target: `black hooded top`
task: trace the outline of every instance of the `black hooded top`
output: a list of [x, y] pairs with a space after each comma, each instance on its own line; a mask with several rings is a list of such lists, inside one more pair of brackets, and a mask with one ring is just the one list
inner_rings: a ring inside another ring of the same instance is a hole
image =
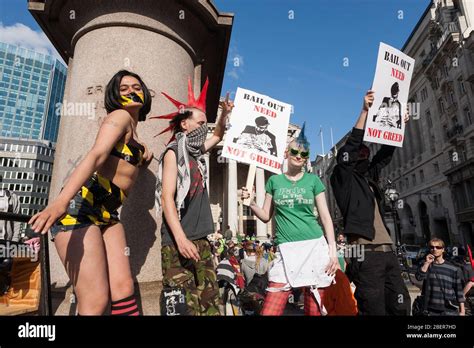
[[[331, 176], [330, 181], [337, 203], [344, 219], [344, 233], [348, 235], [356, 235], [371, 240], [375, 238], [374, 217], [375, 204], [374, 199], [376, 199], [384, 225], [389, 230], [384, 219], [383, 196], [377, 184], [379, 180], [380, 170], [391, 162], [395, 147], [384, 144], [371, 160], [368, 171], [365, 175], [355, 170], [355, 166], [357, 162], [359, 154], [359, 147], [362, 143], [364, 133], [363, 129], [353, 128], [351, 133], [344, 146], [339, 150], [337, 158], [337, 163]], [[373, 191], [370, 189], [369, 185], [372, 187]]]

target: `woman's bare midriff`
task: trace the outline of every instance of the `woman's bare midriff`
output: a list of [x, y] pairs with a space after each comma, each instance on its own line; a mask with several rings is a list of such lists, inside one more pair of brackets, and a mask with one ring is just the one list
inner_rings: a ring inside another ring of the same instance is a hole
[[109, 156], [103, 165], [97, 171], [97, 173], [104, 177], [108, 179], [114, 184], [124, 191], [124, 193], [128, 196], [132, 186], [138, 176], [139, 168], [115, 156]]

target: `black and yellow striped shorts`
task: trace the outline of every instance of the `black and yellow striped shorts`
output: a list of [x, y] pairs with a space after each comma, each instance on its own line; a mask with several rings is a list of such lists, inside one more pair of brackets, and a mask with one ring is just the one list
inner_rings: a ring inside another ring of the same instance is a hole
[[65, 215], [54, 223], [50, 230], [53, 237], [62, 231], [68, 231], [95, 225], [103, 228], [120, 222], [117, 210], [123, 203], [126, 196], [122, 190], [108, 179], [94, 172], [92, 177], [84, 184], [71, 201]]

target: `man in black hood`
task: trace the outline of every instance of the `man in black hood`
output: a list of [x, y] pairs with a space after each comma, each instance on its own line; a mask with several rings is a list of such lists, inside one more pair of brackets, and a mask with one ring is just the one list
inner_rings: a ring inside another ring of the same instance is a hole
[[383, 145], [370, 161], [370, 149], [362, 143], [369, 106], [373, 103], [373, 91], [368, 91], [364, 99], [363, 107], [355, 126], [345, 144], [339, 151], [337, 158], [337, 163], [331, 176], [331, 184], [337, 203], [344, 218], [344, 233], [348, 236], [349, 248], [361, 248], [351, 255], [358, 255], [362, 252], [363, 257], [352, 257], [349, 261], [346, 272], [349, 278], [356, 286], [355, 295], [358, 305], [360, 315], [410, 315], [410, 299], [408, 291], [401, 276], [401, 271], [389, 231], [384, 219], [384, 197], [378, 186], [380, 170], [391, 162], [395, 147]]

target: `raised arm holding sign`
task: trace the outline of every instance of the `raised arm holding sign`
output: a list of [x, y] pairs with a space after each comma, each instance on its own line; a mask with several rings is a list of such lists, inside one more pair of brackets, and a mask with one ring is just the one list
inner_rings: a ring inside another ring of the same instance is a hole
[[[363, 106], [355, 125], [345, 143], [338, 151], [337, 162], [330, 179], [336, 201], [343, 217], [345, 233], [350, 243], [365, 251], [364, 267], [357, 267], [360, 263], [356, 258], [352, 258], [347, 273], [358, 289], [355, 295], [359, 308], [359, 315], [408, 315], [410, 311], [409, 293], [403, 280], [396, 256], [393, 252], [395, 248], [384, 218], [384, 196], [378, 184], [381, 169], [389, 164], [397, 146], [402, 147], [404, 132], [404, 126], [408, 119], [407, 114], [403, 123], [401, 119], [403, 105], [406, 103], [411, 73], [401, 71], [412, 70], [413, 64], [406, 56], [388, 52], [401, 52], [381, 43], [373, 91], [369, 90], [364, 97]], [[384, 144], [371, 159], [370, 149], [363, 144], [363, 140]], [[391, 73], [387, 75], [380, 72], [386, 71], [389, 66]], [[399, 65], [402, 70], [394, 68]]]
[[[283, 161], [283, 155], [286, 142], [291, 106], [287, 104], [264, 95], [248, 90], [238, 88], [235, 99], [235, 108], [232, 115], [230, 128], [225, 141], [222, 156], [243, 163], [249, 164], [249, 171], [246, 186], [247, 190], [252, 191], [255, 176], [256, 166], [277, 173], [281, 173], [281, 165]], [[243, 203], [248, 206], [251, 200], [245, 199]]]
[[400, 51], [383, 43], [380, 43], [376, 71], [373, 84], [373, 90], [377, 91], [368, 112], [369, 116], [366, 123], [364, 141], [402, 147], [405, 128], [402, 119], [403, 110], [407, 104], [409, 90], [414, 64], [414, 60]]

